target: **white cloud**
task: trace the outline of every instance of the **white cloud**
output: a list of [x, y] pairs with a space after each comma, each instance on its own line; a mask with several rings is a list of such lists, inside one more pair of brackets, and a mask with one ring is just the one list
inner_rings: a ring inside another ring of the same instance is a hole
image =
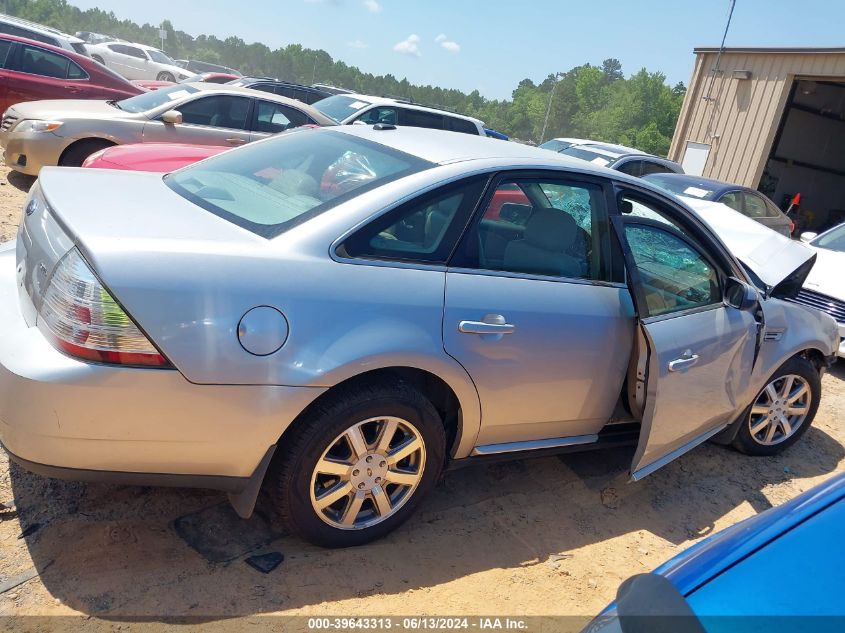
[[368, 44], [357, 38], [356, 40], [348, 42], [348, 47], [355, 49], [363, 49], [368, 48]]
[[398, 53], [420, 57], [421, 53], [419, 49], [419, 44], [420, 40], [419, 36], [415, 34], [411, 34], [406, 39], [401, 41], [394, 45], [393, 50]]
[[377, 0], [363, 0], [363, 5], [369, 12], [374, 13], [378, 13], [382, 11], [382, 7]]
[[457, 42], [449, 40], [446, 34], [441, 33], [434, 39], [435, 43], [439, 44], [442, 48], [450, 52], [455, 53], [459, 53], [461, 49], [460, 45]]

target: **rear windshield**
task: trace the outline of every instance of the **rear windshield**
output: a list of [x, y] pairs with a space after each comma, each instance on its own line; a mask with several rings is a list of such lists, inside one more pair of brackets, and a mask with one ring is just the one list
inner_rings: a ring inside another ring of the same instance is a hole
[[177, 193], [197, 205], [220, 217], [266, 238], [271, 238], [347, 200], [388, 182], [433, 166], [426, 161], [370, 141], [327, 130], [301, 130], [283, 134], [232, 152], [227, 152], [166, 176], [166, 183]]
[[687, 178], [668, 177], [664, 174], [651, 174], [644, 176], [645, 180], [668, 192], [673, 194], [703, 199], [710, 199], [713, 195], [716, 189], [708, 183], [701, 181], [692, 181]]
[[845, 252], [845, 223], [822, 235], [812, 242], [810, 243], [814, 246], [840, 252]]
[[573, 144], [571, 143], [554, 139], [546, 142], [537, 146], [540, 148], [558, 152], [567, 148]]
[[190, 85], [185, 85], [179, 84], [169, 87], [152, 91], [123, 100], [116, 102], [114, 105], [122, 110], [133, 113], [147, 112], [167, 103], [175, 101], [194, 93], [199, 92], [197, 88]]
[[318, 101], [313, 104], [315, 108], [339, 124], [371, 103], [362, 100], [344, 95], [335, 95]]
[[561, 154], [574, 157], [602, 166], [607, 166], [615, 159], [577, 146], [571, 146], [560, 151]]

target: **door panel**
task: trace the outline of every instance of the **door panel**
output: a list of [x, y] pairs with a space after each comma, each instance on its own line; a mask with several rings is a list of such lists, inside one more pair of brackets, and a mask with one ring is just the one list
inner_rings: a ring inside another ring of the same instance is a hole
[[149, 121], [144, 125], [144, 142], [173, 142], [206, 145], [215, 145], [233, 147], [245, 144], [251, 140], [251, 135], [247, 129], [252, 99], [245, 97], [226, 96], [217, 96], [201, 97], [179, 105], [177, 109], [183, 114], [183, 123], [178, 125], [166, 124], [159, 120]]
[[[627, 288], [468, 273], [448, 272], [447, 277], [444, 322], [444, 344], [447, 352], [464, 366], [475, 382], [481, 400], [482, 427], [475, 445], [480, 445], [592, 434], [597, 433], [608, 421], [620, 394], [632, 347], [634, 312]], [[503, 316], [499, 325], [513, 325], [511, 333], [487, 333], [478, 323], [496, 324], [490, 314]]]
[[723, 306], [641, 325], [650, 348], [645, 408], [639, 445], [632, 464], [632, 477], [636, 480], [649, 474], [672, 459], [707, 439], [729, 424], [747, 403], [738, 400], [747, 387], [753, 365], [756, 339], [756, 321], [751, 313]]

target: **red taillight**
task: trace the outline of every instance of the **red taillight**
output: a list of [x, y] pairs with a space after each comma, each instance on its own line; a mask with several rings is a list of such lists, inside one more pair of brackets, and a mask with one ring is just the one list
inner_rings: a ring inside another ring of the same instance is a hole
[[795, 228], [795, 223], [791, 221], [789, 225], [789, 230], [791, 236], [794, 232]]
[[162, 356], [102, 285], [77, 250], [73, 249], [59, 263], [44, 294], [39, 314], [39, 325], [55, 346], [70, 355], [87, 360], [112, 364], [161, 367], [171, 366], [168, 360]]

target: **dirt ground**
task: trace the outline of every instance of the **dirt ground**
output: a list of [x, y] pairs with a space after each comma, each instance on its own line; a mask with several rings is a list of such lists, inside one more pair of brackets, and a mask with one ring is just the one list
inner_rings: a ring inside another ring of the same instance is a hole
[[[648, 571], [703, 537], [787, 500], [845, 468], [845, 427], [839, 414], [845, 406], [845, 364], [840, 363], [823, 379], [824, 395], [815, 424], [798, 444], [777, 458], [750, 458], [719, 446], [704, 445], [642, 481], [629, 484], [625, 478], [632, 451], [598, 452], [471, 468], [449, 473], [420, 512], [385, 540], [357, 549], [325, 551], [276, 533], [260, 513], [247, 523], [234, 518], [222, 494], [204, 491], [90, 485], [45, 479], [9, 465], [4, 452], [0, 458], [0, 503], [15, 499], [18, 512], [0, 512], [0, 583], [26, 571], [36, 577], [0, 595], [0, 630], [41, 630], [72, 621], [74, 629], [122, 630], [167, 627], [166, 618], [182, 617], [212, 629], [256, 630], [257, 624], [286, 623], [307, 631], [308, 621], [257, 617], [270, 615], [325, 616], [448, 615], [583, 616], [553, 623], [549, 630], [577, 629], [614, 598], [617, 585], [632, 574]], [[0, 170], [0, 239], [12, 239], [16, 230], [21, 204], [32, 181]], [[244, 562], [250, 555], [280, 551], [285, 559], [273, 572], [262, 574]], [[6, 618], [10, 616], [82, 615], [74, 619]]]

